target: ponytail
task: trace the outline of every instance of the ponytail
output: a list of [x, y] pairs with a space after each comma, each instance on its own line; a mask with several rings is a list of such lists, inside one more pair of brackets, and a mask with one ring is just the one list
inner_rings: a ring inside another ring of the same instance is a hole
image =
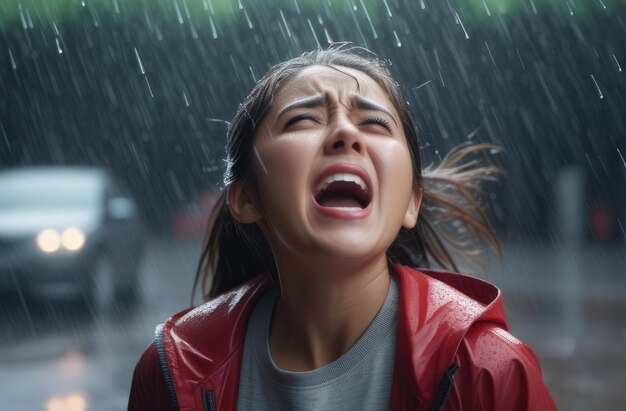
[[[459, 271], [454, 257], [480, 263], [480, 255], [485, 242], [490, 245], [500, 254], [501, 249], [487, 212], [489, 207], [489, 195], [482, 186], [484, 182], [497, 181], [504, 173], [502, 169], [489, 161], [489, 155], [499, 152], [500, 148], [491, 144], [484, 143], [472, 145], [461, 145], [451, 150], [438, 165], [429, 165], [422, 172], [422, 181], [423, 197], [417, 224], [414, 229], [401, 231], [388, 251], [392, 261], [416, 267], [429, 268], [432, 261], [445, 270]], [[472, 155], [481, 157], [465, 161]]]
[[[450, 151], [438, 165], [430, 165], [423, 170], [420, 178], [423, 197], [417, 224], [413, 229], [401, 229], [388, 251], [390, 261], [421, 268], [429, 268], [432, 262], [447, 270], [459, 271], [454, 257], [478, 262], [483, 242], [488, 243], [500, 254], [500, 246], [488, 217], [489, 195], [482, 186], [484, 182], [495, 181], [503, 175], [503, 170], [489, 162], [490, 155], [500, 151], [499, 147], [487, 143], [459, 146]], [[259, 228], [254, 224], [242, 225], [234, 220], [226, 204], [224, 191], [220, 197], [210, 217], [194, 284], [194, 294], [200, 292], [204, 300], [223, 293], [240, 285], [258, 275], [265, 274], [275, 279], [277, 271], [270, 248]]]

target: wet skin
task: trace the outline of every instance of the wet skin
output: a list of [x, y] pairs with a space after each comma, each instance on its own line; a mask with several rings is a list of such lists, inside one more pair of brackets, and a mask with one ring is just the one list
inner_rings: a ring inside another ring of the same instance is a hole
[[[406, 140], [395, 109], [380, 86], [363, 73], [345, 68], [341, 70], [356, 77], [359, 83], [358, 94], [356, 81], [348, 75], [329, 67], [316, 66], [307, 69], [283, 86], [276, 95], [272, 108], [262, 123], [256, 139], [256, 187], [265, 218], [272, 226], [271, 241], [273, 249], [282, 249], [291, 254], [310, 256], [323, 256], [361, 259], [383, 254], [395, 237], [401, 225], [412, 225], [411, 219], [405, 220], [408, 208], [412, 201], [412, 169]], [[320, 212], [313, 197], [317, 180], [326, 168], [339, 163], [355, 165], [365, 170], [371, 180], [371, 212], [364, 218], [334, 218]], [[368, 108], [356, 102], [367, 102], [381, 109]], [[310, 107], [297, 105], [307, 101], [311, 102]]]
[[[343, 67], [314, 66], [304, 70], [281, 86], [268, 113], [260, 125], [255, 141], [255, 181], [253, 189], [236, 183], [229, 192], [229, 201], [234, 216], [242, 222], [259, 224], [273, 251], [279, 270], [282, 293], [275, 309], [270, 344], [275, 362], [281, 367], [292, 370], [312, 369], [332, 361], [350, 348], [369, 324], [382, 305], [389, 285], [386, 251], [402, 226], [409, 228], [415, 225], [421, 197], [413, 191], [411, 159], [398, 114], [384, 91], [373, 79], [358, 71]], [[321, 205], [315, 198], [321, 180], [334, 171], [357, 173], [368, 183], [369, 201], [367, 207], [357, 207], [353, 202], [332, 200]]]

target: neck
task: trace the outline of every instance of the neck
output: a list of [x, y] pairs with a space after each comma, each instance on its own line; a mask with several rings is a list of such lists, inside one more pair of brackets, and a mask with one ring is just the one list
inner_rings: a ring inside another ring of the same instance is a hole
[[292, 371], [302, 371], [315, 369], [334, 361], [350, 349], [371, 323], [383, 304], [389, 288], [390, 276], [385, 255], [366, 264], [355, 264], [349, 261], [335, 261], [326, 263], [312, 262], [292, 264], [286, 259], [277, 259], [281, 281], [281, 293], [273, 314], [270, 335], [270, 348], [273, 360], [279, 368]]

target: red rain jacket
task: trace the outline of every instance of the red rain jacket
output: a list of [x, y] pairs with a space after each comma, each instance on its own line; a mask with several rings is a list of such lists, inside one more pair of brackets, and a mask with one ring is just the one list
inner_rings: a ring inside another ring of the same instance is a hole
[[[399, 265], [393, 265], [399, 284], [400, 306], [395, 364], [390, 403], [390, 410], [557, 410], [544, 383], [538, 361], [530, 348], [510, 335], [503, 311], [501, 293], [496, 287], [480, 279], [453, 273], [430, 271], [418, 271]], [[270, 285], [266, 278], [259, 277], [235, 289], [203, 304], [176, 314], [158, 327], [154, 343], [144, 352], [135, 369], [128, 408], [132, 411], [145, 410], [223, 411], [236, 409], [243, 346], [248, 317], [255, 302]]]

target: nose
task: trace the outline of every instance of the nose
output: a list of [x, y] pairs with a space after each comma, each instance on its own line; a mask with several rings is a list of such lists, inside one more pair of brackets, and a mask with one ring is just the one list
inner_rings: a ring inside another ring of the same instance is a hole
[[346, 119], [338, 125], [329, 136], [325, 144], [324, 150], [326, 154], [330, 155], [339, 154], [347, 154], [352, 153], [361, 154], [365, 154], [365, 145], [361, 131], [352, 123]]

